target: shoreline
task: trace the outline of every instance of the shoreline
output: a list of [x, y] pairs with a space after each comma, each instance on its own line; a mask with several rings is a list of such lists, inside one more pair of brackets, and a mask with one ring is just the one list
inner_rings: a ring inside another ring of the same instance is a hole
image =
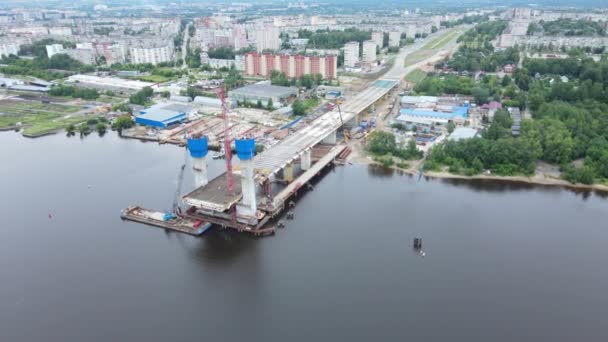
[[[576, 183], [574, 184], [562, 179], [546, 177], [538, 173], [531, 177], [525, 176], [515, 176], [479, 175], [470, 176], [454, 174], [444, 171], [425, 171], [422, 176], [437, 179], [443, 179], [480, 180], [488, 180], [506, 182], [516, 182], [534, 185], [551, 186], [556, 186], [563, 187], [574, 190], [595, 190], [608, 192], [608, 186], [596, 183], [587, 185], [588, 184]], [[403, 172], [410, 175], [418, 175], [418, 170], [416, 167], [422, 163], [420, 159], [415, 161], [405, 161], [416, 166], [405, 169], [401, 168], [394, 165], [388, 168]], [[380, 163], [374, 161], [366, 155], [353, 156], [351, 161], [354, 164], [360, 164], [375, 165], [382, 167]]]

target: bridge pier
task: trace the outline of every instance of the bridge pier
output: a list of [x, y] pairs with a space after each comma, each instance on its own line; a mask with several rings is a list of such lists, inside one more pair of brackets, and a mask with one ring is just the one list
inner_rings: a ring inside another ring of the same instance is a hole
[[250, 217], [255, 219], [257, 210], [256, 195], [255, 173], [253, 159], [255, 148], [255, 139], [237, 139], [235, 142], [237, 153], [240, 161], [241, 171], [241, 184], [242, 198], [241, 202], [237, 204], [237, 215], [240, 217]]
[[294, 180], [293, 163], [291, 162], [287, 164], [283, 170], [283, 178], [286, 182], [290, 183]]
[[300, 158], [301, 164], [301, 169], [304, 171], [310, 169], [310, 168], [312, 164], [312, 154], [311, 149], [307, 149], [309, 150], [304, 151]]
[[331, 132], [326, 138], [323, 139], [322, 143], [325, 144], [335, 145], [337, 142], [337, 132], [335, 131]]

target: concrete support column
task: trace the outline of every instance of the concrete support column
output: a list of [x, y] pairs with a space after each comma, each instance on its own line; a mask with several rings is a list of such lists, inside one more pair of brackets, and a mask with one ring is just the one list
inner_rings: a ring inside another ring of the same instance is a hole
[[208, 183], [207, 166], [206, 157], [201, 157], [203, 158], [193, 158], [193, 168], [195, 176], [195, 185], [197, 188], [205, 185]]
[[311, 149], [308, 150], [304, 151], [304, 152], [301, 156], [301, 169], [303, 170], [309, 170], [312, 164], [312, 156]]
[[323, 139], [322, 143], [325, 144], [336, 144], [337, 140], [337, 138], [336, 131], [334, 131], [324, 139]]
[[244, 216], [254, 216], [257, 210], [256, 195], [254, 177], [254, 167], [252, 158], [247, 160], [240, 160], [241, 168], [241, 177], [242, 201], [238, 207], [238, 211], [239, 215]]
[[290, 183], [291, 182], [292, 182], [294, 178], [293, 171], [293, 165], [294, 164], [290, 163], [286, 165], [286, 166], [283, 170], [283, 172], [284, 180]]

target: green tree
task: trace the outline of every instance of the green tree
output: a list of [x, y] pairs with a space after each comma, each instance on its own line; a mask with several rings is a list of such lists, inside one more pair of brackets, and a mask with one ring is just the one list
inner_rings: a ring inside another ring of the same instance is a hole
[[293, 112], [294, 115], [301, 116], [306, 114], [306, 108], [304, 104], [301, 100], [297, 99], [291, 105]]
[[274, 106], [272, 98], [269, 98], [267, 102], [267, 109], [271, 111], [274, 110]]
[[450, 134], [455, 130], [456, 126], [453, 121], [449, 121], [447, 125], [447, 129]]
[[367, 148], [371, 153], [379, 155], [383, 155], [395, 151], [397, 146], [396, 143], [395, 135], [389, 132], [378, 131], [374, 131], [369, 135]]
[[122, 130], [130, 128], [134, 126], [135, 124], [133, 120], [130, 115], [120, 115], [114, 122], [112, 126], [112, 129], [117, 130], [120, 136], [121, 133], [122, 135]]

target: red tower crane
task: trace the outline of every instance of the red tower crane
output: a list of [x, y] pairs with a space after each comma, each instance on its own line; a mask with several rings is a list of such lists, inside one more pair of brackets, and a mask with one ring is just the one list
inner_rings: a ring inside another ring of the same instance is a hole
[[224, 84], [218, 89], [217, 94], [221, 102], [222, 112], [222, 116], [224, 128], [224, 146], [223, 146], [225, 155], [227, 175], [228, 194], [233, 195], [234, 193], [234, 185], [232, 169], [232, 155], [230, 134], [230, 130], [228, 118], [228, 107], [226, 103], [225, 91]]

